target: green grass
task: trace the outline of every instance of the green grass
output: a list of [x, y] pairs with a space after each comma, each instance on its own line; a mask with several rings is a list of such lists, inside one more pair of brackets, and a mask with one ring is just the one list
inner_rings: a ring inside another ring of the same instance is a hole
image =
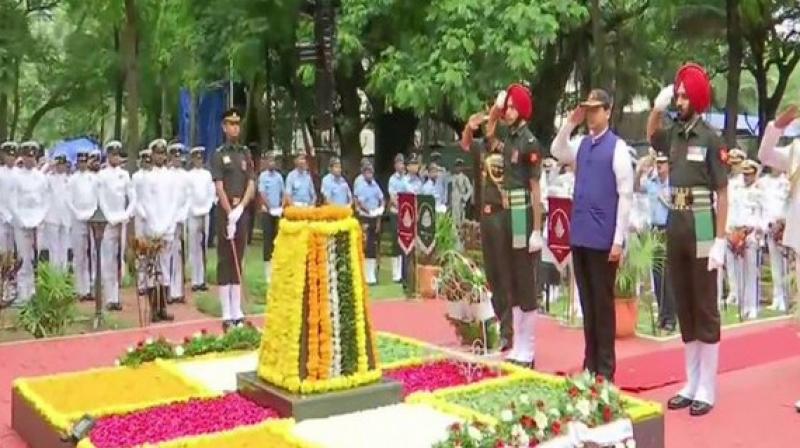
[[[673, 333], [669, 333], [657, 328], [653, 330], [653, 320], [657, 321], [657, 310], [652, 308], [652, 318], [651, 315], [651, 309], [646, 298], [639, 301], [637, 329], [637, 333], [655, 336], [666, 336], [679, 333], [678, 329]], [[563, 320], [567, 320], [567, 309], [568, 301], [563, 295], [556, 303], [551, 302], [549, 315]], [[726, 326], [740, 323], [737, 306], [728, 306], [727, 309], [721, 309], [721, 316], [722, 326]], [[780, 316], [786, 314], [769, 310], [762, 304], [759, 308], [759, 316], [757, 320], [765, 319]], [[575, 317], [574, 325], [578, 326], [582, 325], [581, 321]], [[542, 302], [541, 307], [544, 311], [544, 303]]]

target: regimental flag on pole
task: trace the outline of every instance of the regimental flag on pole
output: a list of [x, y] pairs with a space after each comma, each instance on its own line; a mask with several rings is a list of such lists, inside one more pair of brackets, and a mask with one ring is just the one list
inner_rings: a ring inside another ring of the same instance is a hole
[[398, 200], [397, 236], [399, 245], [405, 255], [409, 255], [413, 249], [417, 234], [417, 229], [416, 225], [417, 219], [416, 196], [412, 193], [398, 193]]
[[570, 240], [570, 220], [572, 208], [572, 199], [567, 197], [548, 197], [547, 241], [547, 245], [553, 255], [559, 270], [563, 270], [568, 262], [571, 253]]
[[435, 199], [433, 195], [416, 195], [417, 215], [417, 238], [418, 244], [421, 250], [425, 255], [429, 255], [433, 251], [435, 244], [435, 223], [436, 219], [435, 206]]

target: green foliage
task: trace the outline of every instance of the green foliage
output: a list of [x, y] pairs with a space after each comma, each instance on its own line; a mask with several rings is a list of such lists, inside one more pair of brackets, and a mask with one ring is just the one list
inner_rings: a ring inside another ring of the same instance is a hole
[[76, 295], [73, 283], [73, 278], [68, 273], [46, 263], [40, 263], [37, 269], [36, 291], [32, 298], [24, 306], [17, 317], [19, 326], [37, 338], [41, 338], [65, 334], [69, 325], [74, 322], [77, 316], [77, 309], [75, 301]]
[[[459, 341], [462, 346], [472, 346], [476, 341], [480, 341], [480, 345], [490, 351], [497, 350], [500, 346], [500, 341], [499, 324], [496, 319], [491, 319], [482, 323], [477, 321], [466, 322], [461, 320], [453, 319], [447, 316], [447, 319], [455, 331]], [[484, 333], [483, 325], [485, 325], [485, 338]]]
[[637, 293], [637, 285], [645, 283], [653, 270], [663, 271], [665, 259], [665, 243], [663, 234], [651, 230], [646, 232], [631, 234], [627, 241], [627, 247], [621, 263], [616, 273], [615, 290], [615, 296], [622, 298], [634, 298]]
[[177, 357], [174, 348], [171, 343], [162, 336], [154, 341], [150, 339], [138, 342], [136, 348], [130, 347], [128, 351], [119, 361], [120, 366], [135, 367], [147, 362], [151, 362], [157, 359], [171, 359]]

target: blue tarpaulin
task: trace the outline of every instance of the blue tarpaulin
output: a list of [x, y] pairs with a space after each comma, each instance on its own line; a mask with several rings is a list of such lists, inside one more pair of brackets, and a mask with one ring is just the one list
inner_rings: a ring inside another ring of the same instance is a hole
[[[199, 96], [196, 106], [196, 138], [195, 145], [206, 147], [205, 157], [207, 162], [215, 149], [223, 143], [223, 135], [220, 123], [222, 115], [227, 108], [228, 100], [228, 93], [227, 89], [220, 87], [203, 91]], [[189, 134], [190, 130], [191, 96], [189, 91], [185, 88], [181, 90], [179, 104], [179, 119], [178, 128], [180, 141], [188, 147], [191, 143]]]
[[78, 152], [79, 150], [83, 149], [87, 152], [99, 147], [98, 143], [92, 139], [88, 138], [75, 138], [77, 139], [66, 140], [58, 143], [51, 148], [48, 153], [48, 158], [52, 160], [56, 155], [66, 155], [71, 166], [75, 166]]

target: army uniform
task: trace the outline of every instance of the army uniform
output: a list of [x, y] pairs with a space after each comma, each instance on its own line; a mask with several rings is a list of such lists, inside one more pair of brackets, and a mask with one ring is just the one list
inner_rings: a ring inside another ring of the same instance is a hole
[[[136, 200], [135, 189], [131, 181], [128, 172], [120, 166], [114, 166], [110, 165], [100, 171], [97, 177], [98, 181], [98, 204], [107, 221], [101, 245], [101, 270], [104, 301], [111, 312], [121, 310], [119, 293], [121, 273], [123, 260], [125, 233], [128, 220], [132, 217], [136, 206]], [[106, 144], [106, 154], [122, 155], [123, 148], [121, 142], [113, 141]]]
[[[649, 139], [656, 150], [668, 153], [670, 170], [669, 177], [672, 193], [667, 225], [667, 255], [666, 264], [675, 294], [680, 331], [684, 342], [687, 383], [667, 404], [672, 410], [690, 407], [690, 415], [697, 416], [707, 414], [713, 407], [715, 400], [715, 378], [718, 364], [720, 331], [720, 315], [716, 300], [716, 271], [724, 262], [725, 238], [716, 235], [717, 219], [714, 203], [715, 192], [725, 192], [727, 185], [727, 150], [717, 132], [699, 116], [710, 106], [711, 91], [708, 77], [702, 68], [694, 64], [686, 64], [677, 72], [674, 87], [664, 89], [659, 96], [678, 93], [687, 96], [694, 113], [685, 121], [679, 121], [666, 128], [654, 129]], [[657, 97], [656, 106], [661, 103]]]
[[[207, 248], [210, 210], [216, 201], [216, 193], [210, 172], [205, 167], [194, 167], [186, 174], [189, 190], [189, 214], [187, 223], [188, 231], [187, 241], [188, 249], [188, 260], [191, 267], [191, 279], [192, 291], [204, 291], [208, 289], [205, 282], [206, 270], [206, 252]], [[194, 161], [198, 157], [203, 158], [205, 153], [205, 147], [195, 147], [190, 150], [190, 155]]]
[[18, 146], [16, 142], [7, 141], [0, 145], [0, 156], [4, 158], [0, 163], [0, 253], [9, 253], [15, 251], [14, 236], [14, 222], [11, 207], [11, 192], [13, 185], [13, 177], [17, 170], [14, 164]]
[[[49, 203], [46, 199], [48, 185], [46, 177], [37, 167], [22, 166], [14, 177], [13, 187], [11, 195], [11, 208], [15, 221], [15, 243], [18, 255], [23, 263], [18, 274], [18, 299], [15, 305], [22, 305], [30, 300], [35, 291], [35, 280], [38, 249], [36, 235], [45, 218]], [[39, 145], [35, 142], [27, 142], [20, 145], [21, 152], [25, 158], [35, 158], [39, 150]]]
[[[211, 160], [211, 172], [213, 181], [221, 184], [225, 197], [220, 197], [220, 201], [227, 200], [232, 211], [227, 215], [222, 207], [217, 214], [216, 223], [218, 246], [217, 281], [219, 285], [219, 297], [223, 313], [223, 326], [226, 330], [228, 325], [242, 323], [244, 316], [241, 306], [241, 280], [240, 276], [248, 232], [249, 213], [244, 202], [246, 194], [254, 181], [254, 168], [250, 152], [247, 147], [233, 143], [226, 143], [216, 151]], [[240, 117], [237, 111], [232, 109], [223, 114], [223, 121], [238, 122]]]

